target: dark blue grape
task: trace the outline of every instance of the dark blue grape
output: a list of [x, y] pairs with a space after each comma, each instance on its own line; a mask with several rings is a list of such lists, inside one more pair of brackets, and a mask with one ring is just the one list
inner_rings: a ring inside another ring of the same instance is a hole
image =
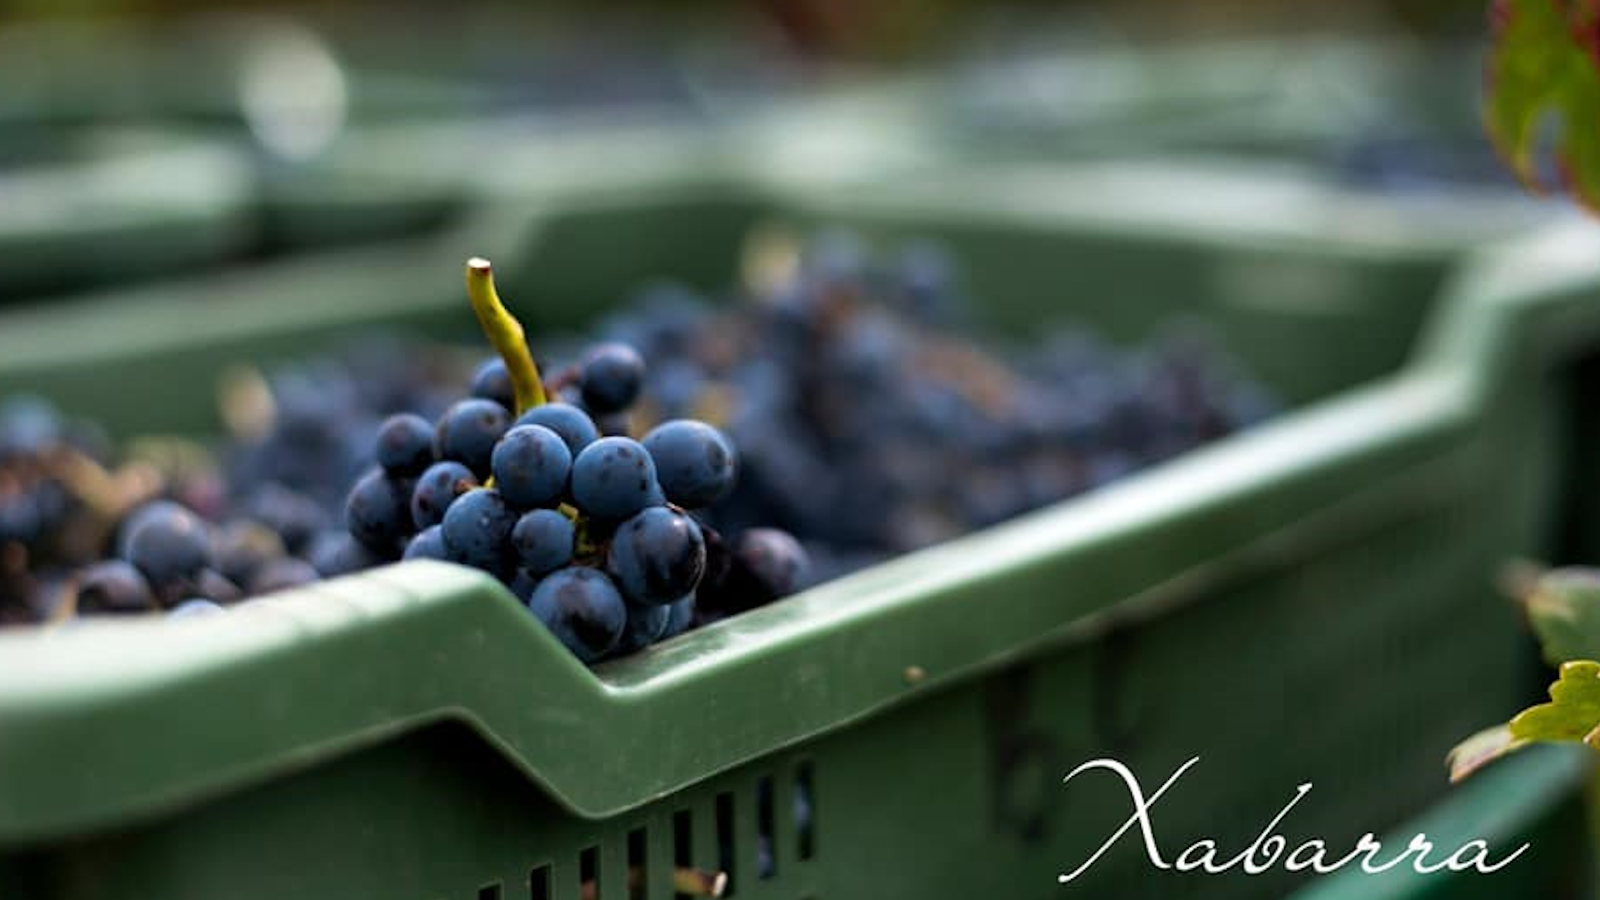
[[748, 529], [739, 535], [734, 547], [733, 567], [742, 572], [760, 591], [766, 599], [776, 599], [794, 592], [803, 581], [807, 565], [807, 554], [793, 536], [781, 530], [768, 528]]
[[665, 605], [644, 606], [626, 603], [626, 623], [617, 643], [610, 652], [610, 656], [621, 656], [633, 653], [646, 647], [661, 638], [669, 622], [672, 607]]
[[315, 538], [308, 549], [307, 558], [321, 576], [330, 578], [361, 571], [381, 564], [390, 560], [375, 553], [345, 531], [328, 531]]
[[693, 626], [696, 610], [696, 598], [695, 594], [690, 594], [665, 607], [669, 613], [667, 623], [657, 640], [665, 640], [688, 631]]
[[532, 575], [537, 577], [567, 565], [572, 559], [575, 543], [575, 533], [572, 521], [558, 511], [538, 508], [522, 516], [513, 528], [510, 540], [522, 567]]
[[596, 422], [602, 436], [628, 436], [632, 434], [631, 423], [631, 415], [625, 411], [612, 413], [604, 414], [597, 417]]
[[493, 401], [508, 410], [515, 410], [515, 400], [514, 387], [505, 363], [500, 358], [492, 358], [481, 364], [473, 376], [469, 392], [473, 397]]
[[572, 462], [571, 454], [562, 438], [549, 428], [537, 425], [520, 425], [509, 430], [496, 446], [492, 455], [491, 467], [496, 487], [511, 506], [523, 510], [550, 505], [559, 501], [566, 491]]
[[225, 608], [212, 600], [201, 597], [193, 597], [178, 602], [167, 614], [169, 618], [197, 618], [226, 612]]
[[271, 561], [262, 566], [248, 583], [248, 594], [255, 596], [289, 589], [312, 583], [321, 579], [317, 569], [307, 562], [293, 557], [282, 557]]
[[[244, 598], [244, 592], [239, 585], [214, 570], [207, 569], [202, 571], [193, 583], [193, 593], [223, 604], [236, 602]], [[162, 599], [170, 599], [183, 591], [170, 589]]]
[[0, 545], [12, 542], [29, 545], [39, 540], [46, 525], [46, 517], [42, 515], [36, 498], [27, 492], [0, 498]]
[[588, 413], [576, 406], [560, 402], [552, 402], [531, 408], [515, 421], [516, 426], [541, 425], [560, 435], [574, 458], [586, 447], [600, 437], [599, 431]]
[[616, 645], [626, 624], [626, 605], [610, 579], [597, 570], [585, 567], [569, 567], [552, 573], [541, 581], [531, 594], [528, 604], [535, 616], [548, 627], [558, 640], [584, 662], [597, 661]]
[[441, 524], [441, 536], [451, 559], [498, 574], [509, 571], [513, 556], [510, 546], [510, 534], [519, 517], [496, 490], [479, 488], [463, 494], [449, 507]]
[[709, 506], [724, 498], [732, 491], [735, 481], [735, 457], [732, 447], [722, 433], [708, 424], [694, 420], [680, 419], [663, 423], [646, 434], [642, 442], [652, 457], [659, 482], [668, 501], [690, 509]]
[[65, 425], [59, 413], [48, 401], [33, 395], [24, 394], [9, 397], [0, 403], [0, 460], [12, 456], [36, 456], [63, 440]]
[[802, 546], [789, 534], [781, 530], [766, 528], [754, 528], [742, 532], [733, 543], [730, 568], [727, 576], [714, 593], [701, 592], [705, 611], [723, 614], [737, 613], [791, 594], [803, 584], [810, 561]]
[[124, 560], [107, 560], [91, 565], [78, 576], [76, 610], [78, 614], [119, 613], [147, 612], [155, 608], [156, 601], [148, 581], [136, 567]]
[[170, 500], [158, 499], [141, 504], [125, 516], [117, 528], [117, 536], [115, 544], [115, 555], [126, 560], [128, 554], [131, 535], [141, 525], [148, 521], [155, 521], [175, 516], [180, 516], [188, 512], [182, 505]]
[[603, 415], [620, 411], [632, 404], [639, 394], [645, 371], [644, 359], [631, 347], [620, 343], [606, 343], [597, 346], [587, 353], [580, 364], [579, 383], [584, 406], [592, 412]]
[[414, 477], [422, 473], [434, 460], [434, 427], [420, 416], [410, 413], [392, 415], [382, 423], [377, 433], [375, 457], [379, 465], [390, 475], [405, 477]]
[[237, 519], [224, 524], [212, 533], [212, 559], [218, 571], [236, 584], [249, 584], [255, 573], [263, 565], [286, 554], [284, 542], [276, 531], [261, 523], [245, 519]]
[[508, 588], [517, 599], [525, 605], [530, 601], [533, 592], [538, 586], [542, 579], [519, 569], [508, 583]]
[[352, 535], [375, 554], [387, 560], [398, 559], [404, 539], [413, 531], [408, 501], [412, 492], [411, 483], [388, 475], [380, 470], [375, 470], [360, 479], [350, 491], [345, 504], [346, 525]]
[[417, 533], [409, 542], [403, 554], [404, 560], [423, 559], [450, 560], [450, 555], [443, 541], [441, 525], [431, 525]]
[[323, 507], [309, 496], [277, 482], [267, 482], [256, 488], [243, 505], [245, 514], [277, 532], [289, 553], [298, 554], [303, 552], [313, 537], [329, 526], [328, 516]]
[[475, 398], [460, 401], [450, 407], [437, 423], [435, 434], [435, 451], [438, 458], [462, 463], [481, 479], [488, 476], [493, 448], [510, 426], [510, 416], [506, 409], [496, 402]]
[[638, 441], [623, 437], [606, 437], [595, 441], [585, 448], [574, 461], [571, 476], [571, 492], [575, 503], [583, 512], [602, 519], [617, 520], [629, 517], [648, 507], [659, 505], [664, 502], [650, 455]]
[[143, 573], [159, 595], [165, 586], [186, 582], [193, 583], [210, 563], [209, 537], [204, 523], [192, 513], [176, 504], [160, 503], [135, 513], [136, 523], [128, 535], [125, 558]]
[[441, 523], [446, 510], [459, 495], [479, 485], [479, 480], [466, 466], [454, 461], [441, 461], [433, 464], [419, 477], [414, 487], [409, 506], [413, 525], [420, 530]]
[[647, 509], [622, 523], [612, 538], [607, 554], [606, 569], [630, 602], [646, 605], [666, 605], [694, 591], [705, 571], [706, 559], [705, 543], [699, 528], [689, 516], [661, 507]]

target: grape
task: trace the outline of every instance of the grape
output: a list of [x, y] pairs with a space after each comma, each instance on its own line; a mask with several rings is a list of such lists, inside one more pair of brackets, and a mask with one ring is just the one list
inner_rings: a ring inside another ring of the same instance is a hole
[[689, 508], [710, 506], [726, 496], [733, 488], [735, 481], [735, 455], [725, 436], [711, 426], [699, 421], [680, 419], [663, 423], [646, 434], [642, 442], [652, 457], [660, 484], [668, 501]]
[[432, 464], [417, 480], [410, 499], [410, 513], [413, 525], [420, 530], [442, 522], [447, 508], [455, 501], [456, 497], [479, 484], [478, 480], [468, 468], [456, 461], [443, 461]]
[[150, 501], [140, 505], [125, 516], [117, 528], [117, 538], [115, 544], [115, 555], [125, 560], [128, 556], [131, 536], [143, 523], [178, 517], [189, 514], [187, 510], [179, 504], [169, 500], [161, 499]]
[[421, 474], [434, 460], [434, 427], [420, 416], [410, 413], [403, 413], [388, 417], [379, 428], [376, 441], [376, 461], [387, 473], [394, 476], [413, 477]]
[[695, 590], [705, 570], [706, 556], [703, 536], [693, 520], [686, 515], [660, 507], [645, 510], [621, 524], [613, 538], [607, 554], [606, 568], [628, 599], [633, 603], [645, 605], [666, 605]]
[[92, 564], [78, 576], [76, 609], [79, 614], [145, 612], [155, 608], [155, 598], [146, 577], [134, 566], [123, 560], [108, 560]]
[[196, 577], [193, 587], [196, 593], [214, 601], [225, 604], [236, 602], [244, 597], [244, 593], [238, 585], [214, 570], [205, 569]]
[[706, 549], [706, 567], [700, 583], [705, 588], [715, 590], [723, 584], [732, 566], [732, 549], [719, 531], [706, 523], [698, 521]]
[[638, 352], [628, 345], [619, 343], [606, 343], [594, 347], [580, 363], [579, 384], [584, 405], [592, 412], [603, 415], [620, 411], [631, 405], [638, 396], [645, 371], [645, 364]]
[[541, 581], [531, 594], [528, 604], [534, 615], [549, 628], [556, 638], [582, 661], [591, 662], [602, 657], [618, 643], [626, 623], [626, 605], [610, 580], [602, 572], [586, 567], [568, 567], [554, 572]]
[[802, 584], [808, 565], [807, 554], [794, 537], [780, 530], [767, 528], [754, 528], [742, 532], [734, 542], [729, 573], [712, 607], [730, 613], [740, 612], [793, 593]]
[[693, 624], [696, 610], [696, 597], [693, 593], [678, 600], [665, 607], [669, 613], [667, 623], [657, 640], [665, 640], [683, 633], [690, 629]]
[[565, 494], [573, 457], [563, 440], [556, 432], [540, 425], [520, 425], [509, 430], [493, 450], [491, 465], [496, 487], [512, 507], [525, 510], [549, 505], [558, 501]]
[[511, 558], [509, 543], [511, 532], [518, 519], [516, 512], [507, 504], [496, 489], [478, 488], [463, 494], [449, 507], [441, 524], [441, 537], [451, 559], [481, 568], [498, 575], [506, 571]]
[[506, 409], [493, 401], [474, 398], [460, 401], [449, 408], [437, 423], [435, 435], [435, 451], [438, 458], [462, 463], [481, 479], [488, 476], [493, 447], [509, 427], [510, 417]]
[[276, 482], [267, 482], [254, 490], [244, 505], [245, 514], [277, 531], [288, 553], [302, 553], [313, 537], [329, 524], [329, 517], [321, 506], [309, 496]]
[[0, 545], [10, 542], [15, 542], [30, 546], [38, 541], [44, 528], [45, 517], [41, 513], [38, 504], [33, 496], [21, 493], [0, 499]]
[[794, 592], [804, 579], [807, 563], [806, 553], [793, 536], [781, 530], [766, 528], [755, 528], [741, 533], [735, 545], [733, 560], [734, 566], [749, 574], [773, 597], [782, 597]]
[[560, 435], [575, 459], [584, 448], [598, 439], [600, 435], [594, 422], [585, 411], [571, 404], [559, 402], [552, 402], [531, 408], [515, 421], [517, 426], [541, 425]]
[[408, 544], [403, 554], [403, 560], [422, 559], [450, 560], [449, 554], [442, 537], [442, 529], [440, 525], [430, 525], [417, 533]]
[[599, 416], [596, 421], [602, 436], [616, 437], [626, 437], [632, 435], [632, 417], [628, 412], [624, 411]]
[[137, 522], [127, 537], [126, 560], [138, 568], [158, 594], [171, 585], [194, 582], [210, 562], [209, 540], [204, 523], [197, 517], [177, 504], [163, 503], [149, 506], [133, 515]]
[[321, 576], [329, 578], [356, 572], [379, 565], [389, 560], [375, 553], [348, 533], [349, 532], [324, 532], [313, 541], [306, 557]]
[[566, 516], [554, 510], [538, 509], [521, 516], [512, 530], [510, 540], [522, 567], [531, 575], [537, 577], [567, 565], [572, 559], [575, 541], [573, 524]]
[[491, 358], [480, 365], [473, 376], [469, 392], [473, 397], [493, 401], [508, 410], [515, 410], [515, 400], [514, 387], [505, 363], [500, 358]]
[[665, 631], [671, 615], [671, 607], [667, 605], [652, 605], [644, 606], [628, 603], [626, 607], [626, 620], [621, 636], [608, 655], [617, 656], [631, 654], [657, 641]]
[[629, 517], [648, 507], [659, 505], [664, 502], [649, 453], [636, 441], [623, 437], [606, 437], [597, 440], [586, 447], [574, 461], [571, 474], [571, 492], [576, 505], [584, 512], [602, 519], [617, 520]]
[[529, 602], [533, 592], [541, 582], [541, 578], [532, 575], [519, 569], [513, 576], [507, 585], [512, 594], [526, 606]]
[[209, 599], [201, 597], [195, 597], [186, 599], [176, 604], [168, 614], [168, 618], [188, 618], [201, 617], [225, 612], [224, 607]]
[[37, 456], [62, 440], [65, 426], [59, 413], [48, 401], [36, 396], [24, 394], [8, 397], [0, 406], [0, 460], [15, 456]]
[[293, 557], [282, 557], [268, 562], [259, 569], [248, 583], [248, 593], [252, 596], [256, 596], [289, 589], [312, 583], [320, 579], [318, 571], [309, 563]]
[[236, 584], [249, 584], [258, 570], [268, 562], [286, 555], [285, 545], [277, 532], [258, 522], [244, 519], [227, 522], [214, 531], [212, 537], [212, 557], [218, 571]]
[[386, 560], [398, 558], [402, 542], [413, 530], [407, 502], [411, 494], [411, 483], [391, 476], [375, 469], [359, 480], [351, 490], [345, 505], [346, 523], [351, 535], [375, 554]]

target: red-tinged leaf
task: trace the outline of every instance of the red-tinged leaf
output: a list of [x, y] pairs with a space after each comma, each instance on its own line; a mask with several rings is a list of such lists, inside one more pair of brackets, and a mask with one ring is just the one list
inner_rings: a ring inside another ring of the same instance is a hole
[[1527, 742], [1513, 738], [1507, 725], [1500, 725], [1486, 729], [1457, 745], [1447, 757], [1447, 765], [1450, 771], [1451, 783], [1462, 781], [1486, 765], [1527, 745]]
[[1502, 155], [1531, 190], [1550, 188], [1540, 173], [1537, 144], [1546, 121], [1555, 121], [1554, 163], [1566, 187], [1579, 202], [1600, 212], [1600, 0], [1494, 0], [1491, 17], [1495, 37], [1487, 72], [1486, 128]]

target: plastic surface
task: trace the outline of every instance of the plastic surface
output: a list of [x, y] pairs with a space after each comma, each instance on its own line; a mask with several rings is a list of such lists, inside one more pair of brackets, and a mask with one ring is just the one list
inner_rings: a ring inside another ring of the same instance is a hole
[[[1475, 871], [1420, 874], [1407, 864], [1374, 876], [1353, 868], [1294, 893], [1289, 900], [1466, 900], [1516, 898], [1554, 900], [1592, 897], [1595, 883], [1594, 867], [1567, 863], [1592, 854], [1591, 818], [1584, 786], [1591, 783], [1594, 759], [1587, 747], [1537, 747], [1492, 768], [1458, 788], [1431, 810], [1382, 837], [1383, 844], [1397, 850], [1422, 833], [1439, 849], [1428, 858], [1435, 865], [1452, 851], [1474, 840], [1486, 841], [1493, 850], [1490, 861], [1497, 863], [1526, 843], [1528, 849], [1506, 867], [1490, 875]], [[1379, 862], [1393, 858], [1386, 853]]]
[[248, 246], [254, 238], [254, 175], [247, 158], [226, 144], [171, 135], [105, 130], [82, 132], [56, 139], [18, 164], [0, 170], [0, 302], [67, 289], [183, 271], [187, 267], [214, 262]]
[[[1480, 250], [1513, 224], [1437, 219], [1421, 230], [1316, 193], [1212, 181], [1227, 209], [1174, 206], [1167, 190], [1132, 191], [1110, 212], [1085, 197], [1054, 204], [1045, 184], [1072, 196], [1070, 171], [1018, 182], [977, 177], [791, 202], [778, 191], [658, 192], [397, 250], [333, 256], [243, 275], [212, 290], [237, 317], [195, 318], [202, 288], [168, 285], [136, 303], [75, 306], [79, 324], [125, 314], [142, 322], [111, 340], [86, 333], [62, 312], [0, 317], [0, 384], [36, 387], [132, 429], [136, 413], [175, 416], [161, 426], [202, 430], [210, 377], [231, 358], [313, 350], [313, 339], [383, 319], [432, 329], [465, 316], [458, 285], [462, 241], [492, 240], [506, 295], [533, 326], [592, 315], [615, 280], [636, 273], [627, 246], [683, 247], [685, 271], [704, 276], [737, 255], [726, 239], [767, 212], [946, 240], [995, 329], [1023, 330], [1054, 316], [1082, 318], [1125, 340], [1179, 311], [1216, 323], [1230, 347], [1296, 406], [1280, 419], [1083, 497], [851, 576], [589, 672], [569, 657], [491, 579], [442, 565], [405, 564], [271, 598], [216, 619], [102, 624], [0, 636], [0, 875], [24, 897], [573, 897], [596, 874], [601, 897], [669, 897], [671, 859], [730, 871], [736, 897], [1060, 896], [1057, 881], [1129, 814], [1127, 794], [1108, 781], [1060, 786], [1077, 763], [1111, 754], [1157, 785], [1190, 755], [1203, 760], [1156, 810], [1157, 831], [1177, 849], [1202, 836], [1242, 848], [1304, 780], [1318, 789], [1294, 814], [1293, 833], [1344, 842], [1394, 825], [1446, 791], [1442, 755], [1457, 738], [1520, 707], [1535, 688], [1513, 610], [1492, 592], [1496, 565], [1547, 546], [1563, 445], [1552, 383], [1600, 339], [1600, 239], [1580, 226]], [[1134, 842], [1122, 843], [1073, 889], [1079, 896], [1279, 897], [1296, 879], [1153, 873]], [[643, 871], [641, 893], [625, 891], [630, 866]]]

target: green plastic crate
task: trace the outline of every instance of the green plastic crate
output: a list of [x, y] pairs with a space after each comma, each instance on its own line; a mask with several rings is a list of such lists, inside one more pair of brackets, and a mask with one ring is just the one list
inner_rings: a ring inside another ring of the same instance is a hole
[[114, 281], [181, 272], [187, 267], [215, 262], [248, 246], [255, 236], [255, 175], [247, 159], [227, 144], [177, 133], [100, 129], [53, 135], [47, 145], [19, 149], [15, 166], [0, 167], [0, 302]]
[[[0, 319], [0, 388], [32, 387], [131, 427], [205, 428], [211, 377], [232, 357], [296, 353], [380, 319], [434, 330], [462, 320], [459, 261], [477, 248], [493, 252], [513, 303], [533, 328], [592, 315], [637, 268], [630, 248], [683, 247], [684, 272], [698, 277], [737, 256], [728, 235], [768, 215], [855, 224], [871, 235], [926, 234], [948, 241], [994, 329], [1024, 331], [1046, 317], [1074, 316], [1127, 340], [1176, 312], [1215, 322], [1229, 346], [1295, 406], [1284, 418], [1045, 511], [888, 563], [590, 671], [578, 664], [490, 578], [442, 564], [413, 563], [325, 583], [207, 620], [114, 622], [0, 638], [0, 882], [17, 897], [196, 897], [573, 898], [591, 873], [603, 898], [670, 896], [673, 860], [729, 871], [735, 897], [1275, 897], [1294, 885], [1287, 877], [1190, 877], [1154, 872], [1126, 841], [1070, 889], [1055, 883], [1128, 814], [1127, 797], [1106, 781], [1060, 786], [1062, 774], [1091, 757], [1115, 755], [1152, 786], [1194, 754], [1203, 762], [1156, 810], [1158, 832], [1178, 848], [1203, 835], [1242, 848], [1304, 780], [1318, 785], [1287, 828], [1335, 842], [1393, 826], [1445, 792], [1442, 755], [1456, 739], [1526, 703], [1533, 680], [1513, 610], [1490, 589], [1499, 562], [1547, 546], [1562, 445], [1555, 381], [1600, 339], [1600, 240], [1584, 229], [1556, 229], [1484, 251], [1522, 227], [1483, 208], [1420, 216], [1281, 186], [1097, 170], [1091, 184], [1131, 186], [1113, 208], [1082, 192], [1084, 173], [1056, 170], [793, 198], [769, 186], [702, 197], [672, 191], [567, 209], [401, 248], [346, 254]], [[1584, 860], [1540, 850], [1522, 864], [1559, 874]], [[759, 878], [757, 847], [772, 847], [773, 877]], [[640, 893], [625, 889], [631, 863], [645, 872]], [[792, 813], [800, 793], [813, 811], [804, 825]]]

